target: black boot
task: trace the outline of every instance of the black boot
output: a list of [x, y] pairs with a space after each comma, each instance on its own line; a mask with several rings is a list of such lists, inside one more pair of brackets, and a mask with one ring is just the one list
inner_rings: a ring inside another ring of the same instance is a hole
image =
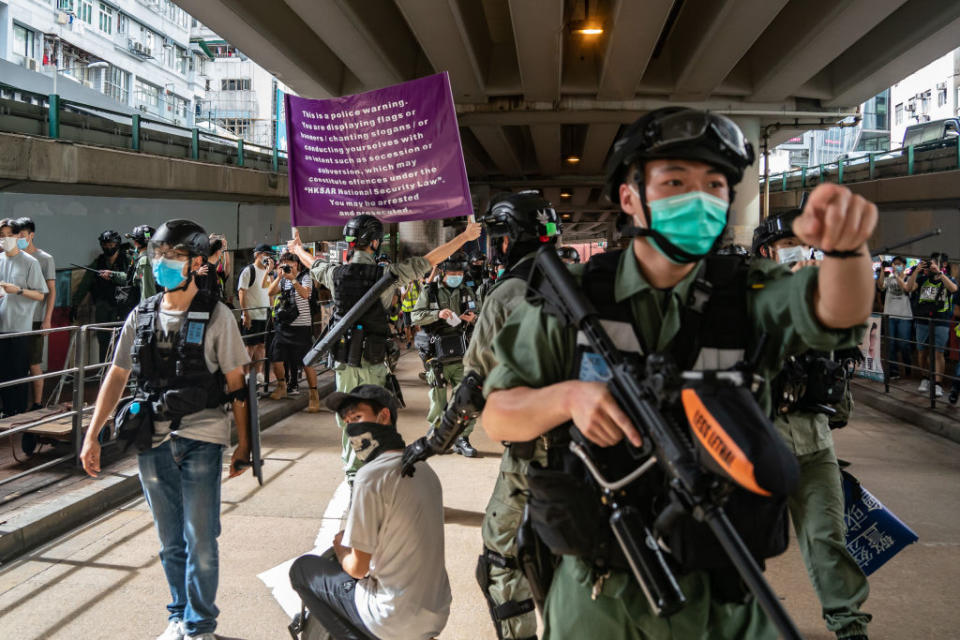
[[456, 439], [453, 446], [454, 450], [459, 454], [465, 457], [471, 458], [478, 457], [478, 452], [470, 443], [467, 437], [463, 437], [461, 436]]

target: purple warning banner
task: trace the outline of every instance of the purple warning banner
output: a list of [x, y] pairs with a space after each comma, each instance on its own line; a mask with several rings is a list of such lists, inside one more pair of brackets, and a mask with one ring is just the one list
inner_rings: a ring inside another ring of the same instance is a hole
[[366, 93], [324, 100], [285, 96], [292, 226], [340, 226], [349, 218], [362, 214], [372, 214], [387, 222], [462, 216], [473, 212], [454, 106], [448, 77], [445, 72]]

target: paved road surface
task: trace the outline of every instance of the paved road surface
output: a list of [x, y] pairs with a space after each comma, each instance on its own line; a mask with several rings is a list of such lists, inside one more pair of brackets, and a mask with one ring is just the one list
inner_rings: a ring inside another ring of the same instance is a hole
[[[960, 485], [960, 446], [890, 419], [860, 405], [851, 426], [836, 435], [840, 456], [854, 462], [853, 470], [873, 493], [916, 530], [922, 539], [874, 575], [868, 609], [875, 616], [870, 635], [873, 640], [960, 637], [960, 614], [953, 600], [960, 569]], [[164, 627], [169, 596], [157, 556], [158, 544], [144, 501], [138, 500], [0, 570], [0, 638], [24, 640], [55, 638], [153, 639]], [[287, 638], [287, 617], [256, 575], [312, 548], [328, 503], [342, 477], [339, 455], [339, 439], [331, 413], [315, 415], [298, 414], [264, 433], [266, 485], [260, 489], [249, 475], [223, 483], [219, 635], [227, 639], [268, 640]], [[473, 578], [480, 542], [479, 525], [497, 470], [500, 447], [478, 431], [474, 440], [484, 457], [470, 461], [454, 455], [434, 458], [431, 464], [444, 482], [447, 566], [454, 594], [451, 618], [442, 639], [495, 639], [483, 600]], [[832, 638], [822, 627], [818, 606], [794, 544], [785, 555], [769, 564], [768, 576], [808, 639], [821, 640]], [[400, 414], [401, 429], [409, 441], [421, 433], [427, 406], [426, 387], [416, 379], [417, 358], [405, 356], [401, 376], [409, 407]]]

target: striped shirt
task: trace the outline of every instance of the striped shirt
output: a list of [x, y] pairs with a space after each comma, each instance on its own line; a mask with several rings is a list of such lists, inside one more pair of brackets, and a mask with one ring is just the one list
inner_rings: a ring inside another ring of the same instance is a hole
[[[309, 299], [313, 284], [313, 280], [308, 270], [300, 275], [298, 279], [301, 285], [307, 292], [307, 297], [303, 297], [294, 289], [294, 295], [299, 313], [297, 317], [289, 326], [310, 326], [312, 320]], [[281, 291], [285, 296], [287, 291], [294, 287], [291, 280], [283, 279], [280, 284]]]

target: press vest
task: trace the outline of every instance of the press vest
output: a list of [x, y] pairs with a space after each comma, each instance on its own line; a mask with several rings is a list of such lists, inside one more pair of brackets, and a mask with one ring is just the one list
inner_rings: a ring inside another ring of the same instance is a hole
[[161, 345], [158, 338], [157, 320], [163, 293], [152, 296], [138, 305], [136, 332], [132, 353], [133, 372], [139, 394], [156, 400], [163, 392], [176, 389], [199, 389], [206, 392], [206, 408], [215, 408], [225, 403], [225, 379], [221, 371], [210, 372], [207, 366], [204, 350], [207, 329], [218, 300], [209, 293], [200, 291], [193, 299], [177, 334], [169, 344]]

